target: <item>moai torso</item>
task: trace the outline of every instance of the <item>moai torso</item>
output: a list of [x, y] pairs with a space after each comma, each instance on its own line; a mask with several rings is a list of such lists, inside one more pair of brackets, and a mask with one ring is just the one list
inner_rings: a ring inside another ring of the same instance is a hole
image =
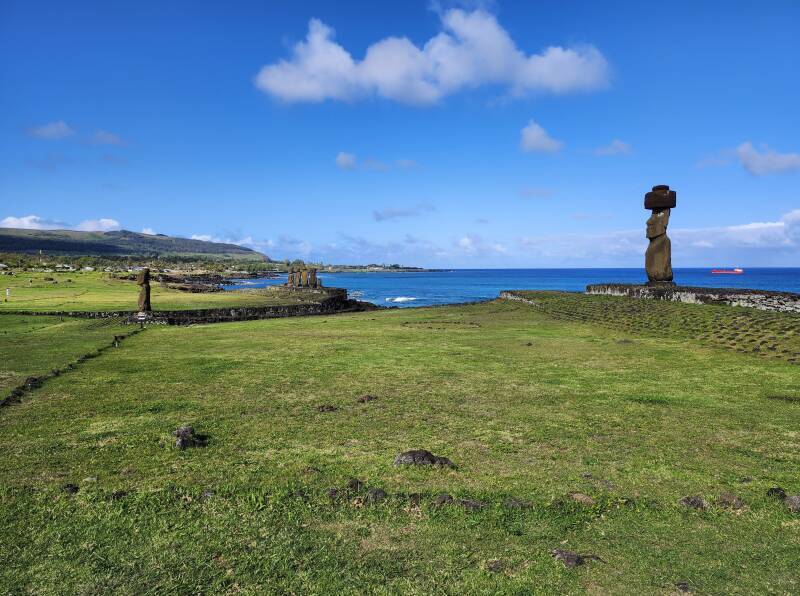
[[676, 191], [670, 191], [667, 185], [653, 186], [653, 191], [646, 194], [645, 199], [645, 208], [651, 210], [652, 214], [647, 220], [646, 237], [650, 240], [645, 257], [645, 266], [649, 283], [654, 284], [672, 284], [673, 274], [671, 263], [671, 242], [667, 235], [667, 231], [671, 210], [676, 204]]
[[148, 268], [145, 268], [138, 273], [137, 278], [137, 283], [140, 287], [138, 301], [138, 307], [140, 312], [147, 312], [151, 311], [150, 296], [150, 272]]

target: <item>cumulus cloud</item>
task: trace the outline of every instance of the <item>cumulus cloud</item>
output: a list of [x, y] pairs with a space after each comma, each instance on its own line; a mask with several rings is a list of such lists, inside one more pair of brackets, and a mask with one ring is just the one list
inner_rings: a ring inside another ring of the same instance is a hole
[[334, 41], [334, 30], [318, 19], [310, 20], [306, 39], [295, 44], [290, 58], [263, 67], [255, 78], [255, 85], [265, 93], [287, 102], [316, 102], [327, 100], [353, 101], [376, 96], [408, 104], [425, 105], [462, 90], [487, 85], [503, 85], [514, 97], [539, 92], [564, 93], [602, 88], [608, 83], [609, 67], [603, 55], [591, 45], [570, 47], [550, 46], [535, 54], [528, 55], [521, 51], [492, 14], [480, 9], [471, 11], [452, 9], [441, 13], [442, 31], [419, 47], [405, 37], [386, 37], [369, 46], [362, 60], [354, 59], [350, 52]]
[[0, 227], [39, 230], [64, 229], [72, 229], [80, 231], [109, 231], [122, 229], [120, 223], [116, 220], [108, 218], [104, 218], [85, 220], [75, 226], [69, 224], [64, 222], [43, 218], [37, 215], [29, 215], [21, 217], [9, 216], [0, 221]]
[[614, 139], [607, 145], [599, 147], [594, 150], [594, 153], [599, 156], [609, 156], [630, 154], [632, 150], [631, 145], [618, 139]]
[[553, 138], [537, 123], [532, 120], [522, 129], [521, 133], [520, 148], [526, 152], [555, 153], [561, 150], [564, 144], [560, 141]]
[[433, 206], [425, 203], [423, 203], [414, 207], [408, 208], [389, 208], [381, 210], [377, 210], [373, 211], [373, 219], [378, 222], [408, 217], [416, 217], [435, 210]]
[[154, 229], [147, 227], [146, 227], [141, 230], [142, 235], [143, 234], [150, 235], [156, 235], [156, 231]]
[[46, 219], [34, 214], [20, 217], [10, 216], [6, 217], [0, 221], [0, 228], [12, 228], [38, 230], [63, 229], [68, 227], [68, 224], [59, 221]]
[[354, 169], [356, 166], [357, 161], [355, 155], [350, 153], [344, 152], [339, 152], [336, 157], [335, 160], [336, 165], [341, 169], [347, 170]]
[[120, 230], [121, 226], [120, 222], [114, 219], [108, 218], [101, 218], [99, 219], [92, 219], [83, 221], [77, 225], [74, 229], [81, 231], [99, 231], [103, 232]]
[[62, 120], [61, 120], [28, 129], [28, 134], [33, 137], [46, 140], [56, 140], [65, 138], [74, 134], [76, 132]]
[[116, 134], [103, 130], [97, 130], [92, 136], [90, 140], [93, 144], [102, 145], [111, 145], [120, 146], [125, 145], [124, 140]]
[[779, 153], [770, 149], [766, 145], [762, 145], [760, 150], [753, 146], [751, 142], [747, 141], [739, 145], [736, 150], [736, 154], [742, 166], [751, 174], [757, 176], [800, 170], [800, 154], [796, 153]]

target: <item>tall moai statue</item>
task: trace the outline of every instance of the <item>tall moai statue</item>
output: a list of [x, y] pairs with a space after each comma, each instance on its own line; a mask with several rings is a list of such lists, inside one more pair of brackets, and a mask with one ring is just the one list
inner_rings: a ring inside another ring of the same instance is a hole
[[676, 191], [670, 190], [668, 185], [658, 185], [653, 187], [651, 192], [645, 194], [644, 208], [650, 210], [652, 214], [647, 221], [646, 236], [649, 240], [649, 245], [646, 251], [645, 260], [645, 267], [650, 285], [673, 285], [673, 273], [671, 263], [671, 244], [667, 231], [671, 209], [676, 207]]
[[309, 273], [307, 269], [303, 269], [300, 273], [300, 287], [307, 288], [309, 287], [309, 282], [308, 273]]
[[149, 268], [144, 268], [137, 274], [137, 283], [140, 287], [139, 291], [138, 304], [139, 312], [151, 312], [150, 293], [150, 272]]
[[287, 279], [287, 286], [289, 287], [293, 287], [294, 285], [294, 269], [289, 269]]
[[315, 268], [311, 268], [309, 271], [309, 286], [313, 288], [318, 288], [317, 269]]

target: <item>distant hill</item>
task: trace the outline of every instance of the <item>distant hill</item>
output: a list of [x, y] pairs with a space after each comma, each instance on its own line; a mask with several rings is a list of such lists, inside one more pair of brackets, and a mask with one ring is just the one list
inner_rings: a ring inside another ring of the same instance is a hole
[[124, 230], [108, 232], [86, 232], [66, 230], [36, 230], [0, 228], [0, 252], [37, 253], [56, 255], [89, 256], [185, 257], [192, 258], [233, 259], [261, 261], [269, 261], [268, 257], [254, 250], [233, 244], [221, 243], [167, 236], [162, 234], [154, 235], [143, 234]]

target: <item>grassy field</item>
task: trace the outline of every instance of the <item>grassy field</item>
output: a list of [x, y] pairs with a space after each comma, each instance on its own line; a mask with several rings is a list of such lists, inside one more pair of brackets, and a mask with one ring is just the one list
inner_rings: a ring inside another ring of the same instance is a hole
[[[649, 325], [633, 310], [620, 320], [625, 329], [586, 315], [598, 305], [594, 297], [576, 297], [571, 320], [563, 298], [549, 309], [511, 302], [188, 327], [152, 327], [26, 396], [22, 403], [0, 411], [0, 593], [174, 593], [219, 592], [323, 594], [402, 593], [516, 593], [667, 594], [687, 590], [706, 594], [799, 593], [800, 517], [765, 493], [773, 485], [800, 493], [800, 367], [784, 358], [766, 358], [693, 338], [684, 325]], [[453, 459], [456, 469], [394, 467], [394, 456], [416, 447]], [[9, 326], [1, 316], [0, 358], [19, 349], [37, 318]], [[205, 448], [176, 450], [172, 430], [190, 423], [209, 440]], [[570, 569], [550, 555], [556, 547], [601, 558]], [[720, 323], [735, 308], [692, 306], [683, 314]], [[786, 317], [787, 334], [773, 340], [777, 351], [794, 349], [798, 317]], [[700, 495], [710, 503], [707, 510], [689, 509], [677, 502], [686, 495]], [[441, 492], [486, 505], [435, 504]], [[737, 511], [715, 503], [725, 491], [745, 502]], [[383, 488], [389, 497], [373, 504], [364, 488]], [[345, 485], [355, 476], [366, 486], [348, 493]], [[338, 487], [340, 496], [331, 500], [327, 488]], [[589, 495], [580, 503], [570, 493]]]
[[[24, 273], [0, 278], [0, 300], [5, 299], [5, 288], [11, 288], [11, 298], [8, 302], [0, 301], [0, 311], [104, 311], [137, 311], [139, 286], [133, 281], [115, 279], [110, 274], [96, 272], [72, 273]], [[283, 304], [295, 304], [301, 301], [316, 300], [318, 296], [287, 291], [277, 288], [207, 293], [191, 293], [169, 288], [157, 282], [151, 281], [151, 302], [153, 310], [177, 310], [226, 307], [261, 306]]]

